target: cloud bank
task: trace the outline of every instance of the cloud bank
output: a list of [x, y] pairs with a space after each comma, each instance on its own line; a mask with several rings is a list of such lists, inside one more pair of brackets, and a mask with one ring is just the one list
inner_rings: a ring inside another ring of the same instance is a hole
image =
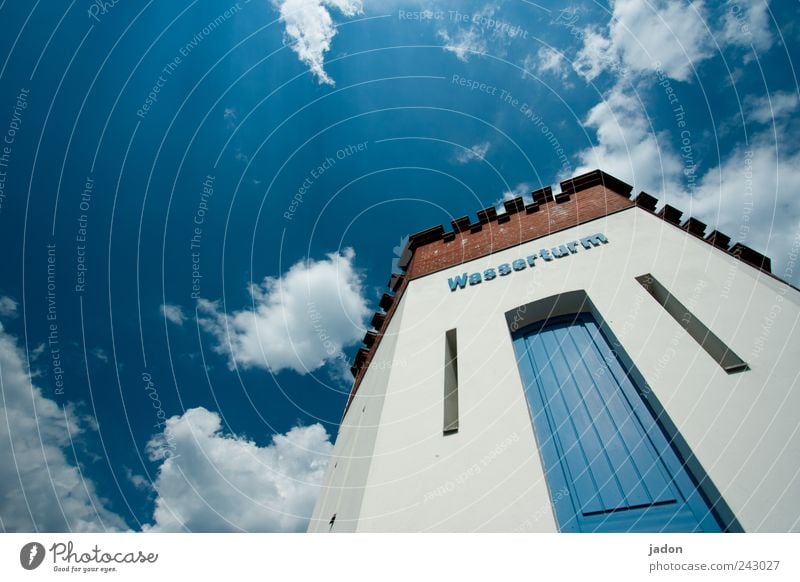
[[[151, 490], [156, 494], [152, 523], [143, 527], [144, 531], [222, 531], [283, 532], [304, 531], [320, 490], [324, 472], [333, 447], [324, 428], [319, 424], [292, 427], [287, 433], [274, 435], [270, 444], [262, 447], [241, 436], [223, 433], [219, 414], [200, 407], [167, 419], [164, 430], [146, 443], [150, 461], [159, 464], [153, 484], [128, 469], [129, 478], [137, 488]], [[79, 419], [70, 405], [63, 407], [43, 394], [34, 383], [16, 339], [0, 325], [0, 511], [0, 532], [101, 532], [130, 530], [124, 521], [97, 492], [96, 485], [67, 454], [87, 429], [98, 430], [92, 419]]]
[[[69, 407], [61, 407], [53, 400], [44, 396], [41, 389], [34, 384], [23, 353], [18, 346], [16, 338], [6, 332], [0, 322], [0, 467], [0, 530], [6, 532], [95, 532], [128, 530], [125, 521], [110, 509], [107, 502], [98, 496], [94, 482], [83, 475], [80, 468], [67, 456], [74, 439], [79, 438], [85, 427]], [[12, 300], [2, 297], [0, 304], [10, 305]]]
[[147, 444], [152, 461], [163, 461], [153, 484], [157, 493], [154, 524], [143, 527], [145, 531], [179, 532], [183, 531], [204, 532], [238, 531], [257, 532], [296, 532], [305, 530], [321, 487], [325, 469], [333, 447], [323, 427], [319, 424], [293, 428], [285, 434], [275, 435], [269, 445], [261, 447], [245, 438], [223, 433], [220, 415], [199, 406], [167, 420], [165, 430]]

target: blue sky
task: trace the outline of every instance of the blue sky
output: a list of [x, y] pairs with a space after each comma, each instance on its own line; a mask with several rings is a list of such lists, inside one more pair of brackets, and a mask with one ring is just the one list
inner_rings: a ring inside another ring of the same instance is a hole
[[797, 57], [800, 26], [794, 2], [653, 1], [452, 3], [407, 1], [315, 0], [152, 2], [24, 2], [0, 1], [0, 162], [0, 389], [0, 530], [303, 531], [311, 512], [349, 389], [349, 364], [392, 270], [395, 249], [406, 235], [599, 167], [772, 257], [774, 273], [798, 284], [789, 259], [800, 232]]

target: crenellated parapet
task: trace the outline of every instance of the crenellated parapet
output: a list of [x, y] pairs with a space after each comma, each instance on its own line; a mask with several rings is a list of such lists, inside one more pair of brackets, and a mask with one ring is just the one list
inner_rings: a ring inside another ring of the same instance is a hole
[[350, 399], [352, 399], [409, 281], [461, 264], [634, 207], [639, 208], [749, 265], [766, 273], [771, 273], [771, 262], [769, 258], [740, 243], [731, 244], [731, 238], [717, 229], [706, 235], [707, 225], [695, 217], [683, 218], [683, 212], [667, 203], [658, 210], [658, 199], [643, 191], [631, 199], [632, 186], [600, 170], [594, 171], [560, 182], [561, 191], [555, 195], [549, 186], [531, 192], [531, 202], [527, 203], [521, 196], [505, 201], [501, 212], [494, 205], [480, 210], [474, 219], [465, 215], [451, 221], [448, 230], [442, 224], [411, 235], [398, 263], [401, 273], [393, 273], [379, 302], [380, 311], [376, 312], [371, 321], [373, 328], [364, 336], [364, 347], [360, 348], [351, 369], [355, 379]]

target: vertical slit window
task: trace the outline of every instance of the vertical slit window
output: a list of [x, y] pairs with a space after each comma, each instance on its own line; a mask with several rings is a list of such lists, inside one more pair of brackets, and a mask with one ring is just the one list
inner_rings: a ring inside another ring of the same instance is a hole
[[644, 288], [665, 310], [726, 372], [730, 374], [748, 370], [749, 366], [677, 299], [657, 280], [651, 274], [646, 274], [635, 278]]
[[458, 380], [457, 347], [456, 329], [451, 329], [445, 333], [444, 393], [444, 407], [443, 434], [450, 434], [458, 431], [459, 424], [458, 401]]

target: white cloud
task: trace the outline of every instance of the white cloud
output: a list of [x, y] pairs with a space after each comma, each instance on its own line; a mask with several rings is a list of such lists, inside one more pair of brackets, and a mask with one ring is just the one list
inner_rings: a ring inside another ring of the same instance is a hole
[[365, 319], [370, 311], [363, 293], [362, 279], [354, 267], [355, 252], [348, 248], [341, 252], [328, 254], [326, 259], [319, 261], [310, 260], [298, 262], [279, 278], [266, 277], [262, 283], [251, 285], [250, 292], [254, 308], [228, 314], [221, 311], [218, 304], [203, 300], [197, 302], [200, 311], [199, 324], [217, 339], [216, 351], [229, 357], [229, 366], [258, 367], [277, 372], [284, 369], [290, 369], [302, 374], [310, 372], [337, 358], [342, 358], [342, 349], [361, 340], [365, 330]]
[[[769, 11], [767, 2], [747, 3], [732, 0], [712, 13], [703, 0], [696, 0], [690, 3], [680, 0], [652, 0], [646, 3], [639, 0], [615, 0], [612, 4], [612, 16], [605, 30], [588, 26], [582, 30], [583, 42], [573, 65], [576, 71], [588, 81], [593, 81], [604, 71], [609, 70], [623, 77], [630, 73], [637, 74], [661, 70], [669, 78], [680, 81], [690, 81], [695, 74], [694, 69], [721, 49], [732, 46], [752, 47], [763, 51], [772, 46], [774, 39], [769, 27]], [[745, 62], [753, 57], [745, 55]]]
[[9, 317], [16, 316], [16, 313], [18, 305], [16, 301], [6, 296], [2, 296], [0, 299], [0, 316]]
[[42, 341], [37, 347], [30, 351], [30, 361], [33, 362], [37, 360], [44, 352], [46, 347], [46, 343]]
[[231, 107], [225, 107], [223, 113], [223, 118], [226, 122], [226, 127], [229, 129], [234, 129], [238, 120], [238, 115], [236, 109]]
[[527, 54], [523, 59], [520, 65], [523, 70], [521, 76], [523, 79], [532, 76], [533, 72], [538, 70], [538, 62], [537, 57], [532, 54]]
[[637, 71], [651, 71], [657, 69], [655, 62], [660, 62], [663, 70], [671, 78], [685, 81], [693, 76], [693, 67], [714, 54], [712, 38], [706, 26], [708, 15], [703, 1], [694, 1], [688, 6], [683, 0], [660, 0], [647, 3], [636, 0], [616, 0], [614, 3], [610, 37], [625, 66]]
[[71, 446], [71, 440], [82, 432], [82, 425], [69, 408], [61, 408], [54, 400], [44, 397], [40, 388], [33, 385], [30, 372], [14, 337], [8, 334], [0, 324], [0, 433], [0, 530], [9, 532], [114, 531], [128, 529], [120, 517], [107, 508], [106, 502], [97, 495], [94, 483], [83, 475], [78, 467], [70, 463], [65, 453]]
[[461, 28], [451, 35], [447, 30], [443, 29], [438, 31], [438, 35], [444, 42], [443, 47], [445, 51], [451, 52], [460, 60], [464, 62], [468, 62], [470, 56], [474, 53], [485, 53], [488, 49], [486, 41], [482, 32], [474, 27], [468, 28]]
[[679, 207], [729, 235], [734, 241], [741, 242], [771, 257], [773, 261], [773, 273], [782, 278], [787, 276], [797, 284], [800, 280], [800, 272], [784, 273], [792, 246], [800, 235], [800, 201], [797, 197], [800, 187], [800, 151], [778, 157], [773, 136], [769, 130], [753, 137], [749, 147], [742, 145], [729, 154], [720, 166], [712, 169], [703, 176], [693, 196], [684, 194]]
[[290, 42], [290, 46], [318, 79], [320, 84], [335, 85], [324, 69], [324, 54], [329, 51], [332, 39], [337, 34], [329, 8], [336, 8], [343, 16], [351, 17], [362, 12], [363, 6], [362, 0], [272, 0], [279, 12], [281, 21], [285, 24], [285, 33]]
[[399, 266], [400, 259], [402, 259], [405, 253], [410, 251], [407, 250], [409, 235], [404, 235], [406, 236], [401, 237], [398, 245], [393, 247], [393, 256], [391, 270], [392, 273], [400, 273], [403, 271]]
[[[575, 176], [599, 168], [640, 188], [645, 188], [656, 197], [680, 188], [681, 162], [669, 146], [662, 146], [663, 137], [653, 132], [646, 112], [638, 100], [618, 84], [607, 93], [604, 100], [591, 109], [583, 123], [585, 127], [596, 131], [596, 146], [581, 150], [577, 155], [579, 167], [574, 171]], [[560, 179], [572, 177], [563, 175]]]
[[466, 149], [459, 149], [455, 157], [456, 161], [461, 164], [466, 164], [470, 162], [483, 160], [491, 147], [489, 142], [483, 142], [474, 145]]
[[519, 182], [512, 190], [506, 191], [503, 194], [502, 201], [507, 201], [518, 197], [522, 197], [526, 203], [532, 202], [531, 194], [533, 187], [531, 183], [527, 182]]
[[240, 148], [235, 148], [235, 159], [238, 161], [246, 164], [249, 163], [250, 158], [246, 154], [242, 152]]
[[[591, 109], [583, 125], [596, 132], [596, 146], [578, 152], [579, 167], [575, 171], [576, 175], [598, 168], [634, 185], [636, 191], [642, 189], [684, 211], [684, 219], [691, 215], [707, 223], [710, 229], [717, 228], [738, 241], [773, 258], [773, 272], [782, 278], [791, 248], [800, 232], [800, 200], [795, 194], [800, 190], [800, 152], [795, 145], [785, 148], [793, 142], [779, 131], [791, 132], [783, 126], [779, 127], [778, 148], [771, 127], [752, 136], [750, 146], [738, 146], [718, 166], [704, 171], [696, 163], [696, 157], [684, 159], [674, 151], [666, 138], [654, 131], [640, 102], [618, 85], [606, 95], [605, 100]], [[789, 116], [796, 106], [787, 98], [779, 96], [772, 104], [778, 103], [782, 118]], [[754, 106], [753, 113], [761, 119], [769, 115], [769, 109], [764, 110], [760, 99]], [[791, 277], [796, 283], [800, 278], [795, 274]]]
[[514, 199], [518, 197], [522, 197], [525, 204], [528, 204], [532, 202], [531, 193], [534, 189], [531, 183], [527, 182], [520, 182], [510, 190], [505, 191], [500, 199], [495, 202], [493, 206], [500, 212], [505, 211], [504, 202]]
[[[544, 46], [539, 49], [535, 66], [537, 71], [542, 74], [551, 73], [559, 77], [563, 80], [568, 78], [570, 68], [568, 63], [563, 54], [556, 50], [549, 47]], [[525, 68], [529, 70], [530, 62], [525, 60]]]
[[282, 531], [304, 531], [318, 495], [332, 446], [324, 429], [320, 424], [293, 428], [285, 434], [275, 435], [271, 444], [262, 447], [242, 437], [223, 434], [219, 415], [199, 406], [167, 420], [165, 430], [147, 444], [152, 461], [163, 460], [153, 485], [157, 494], [153, 525], [142, 528], [147, 531], [238, 531], [259, 532]]
[[764, 124], [781, 121], [789, 117], [797, 109], [799, 101], [797, 93], [779, 91], [770, 95], [757, 98], [752, 98], [747, 100], [748, 115], [749, 119], [758, 123]]
[[[713, 33], [707, 27], [709, 22], [713, 22], [703, 1], [695, 1], [688, 5], [680, 0], [654, 0], [648, 3], [637, 0], [617, 0], [612, 3], [612, 17], [605, 31], [588, 27], [583, 30], [584, 43], [575, 60], [574, 69], [588, 81], [592, 81], [605, 70], [612, 70], [622, 77], [629, 73], [640, 73], [662, 70], [666, 76], [678, 81], [689, 81], [694, 74], [694, 68], [714, 54], [715, 50]], [[726, 36], [721, 33], [719, 40], [726, 44]]]
[[135, 473], [128, 467], [124, 467], [125, 475], [129, 482], [135, 486], [137, 490], [148, 492], [154, 492], [151, 481], [145, 477], [139, 474]]
[[723, 21], [723, 26], [720, 36], [720, 40], [727, 44], [747, 47], [751, 46], [757, 50], [764, 51], [772, 46], [774, 39], [769, 27], [769, 8], [767, 0], [757, 0], [749, 2], [741, 2], [734, 0], [729, 0], [725, 7], [726, 12]]
[[345, 357], [340, 357], [330, 362], [326, 369], [330, 380], [333, 385], [342, 389], [349, 389], [354, 384], [354, 378], [351, 371], [352, 361]]
[[[589, 82], [605, 71], [615, 71], [616, 83], [589, 112], [583, 122], [583, 127], [596, 132], [595, 145], [578, 152], [577, 174], [600, 168], [673, 205], [707, 223], [711, 229], [719, 228], [737, 240], [773, 257], [773, 271], [780, 276], [800, 225], [800, 204], [794, 195], [800, 187], [800, 157], [788, 127], [798, 106], [797, 94], [777, 92], [768, 97], [745, 100], [746, 119], [759, 124], [775, 123], [777, 135], [764, 128], [751, 137], [750, 146], [736, 147], [717, 168], [703, 168], [692, 145], [686, 156], [673, 148], [668, 134], [655, 129], [647, 112], [632, 89], [643, 73], [661, 70], [666, 77], [680, 81], [690, 80], [697, 65], [714, 54], [714, 40], [704, 22], [717, 32], [718, 49], [736, 45], [765, 50], [772, 45], [766, 2], [747, 4], [730, 1], [710, 15], [703, 0], [687, 4], [673, 0], [661, 0], [645, 3], [634, 0], [616, 0], [612, 5], [612, 20], [605, 30], [583, 29], [583, 45], [575, 60], [574, 69]], [[745, 166], [751, 178], [742, 177]]]
[[181, 307], [177, 305], [165, 304], [161, 304], [160, 309], [163, 316], [169, 321], [177, 325], [181, 325], [186, 321], [186, 317]]
[[591, 82], [601, 74], [606, 68], [618, 67], [618, 59], [613, 49], [611, 40], [602, 34], [590, 28], [583, 30], [583, 38], [584, 42], [582, 47], [577, 54], [573, 64], [574, 70], [585, 79]]
[[438, 10], [445, 18], [435, 19], [442, 24], [437, 32], [439, 37], [444, 41], [443, 47], [445, 51], [453, 53], [459, 60], [466, 62], [475, 54], [491, 53], [494, 57], [505, 57], [512, 43], [528, 38], [529, 32], [519, 24], [504, 19], [500, 11], [501, 6], [497, 3], [489, 3], [483, 5], [480, 9], [466, 13], [453, 10], [448, 11]]

